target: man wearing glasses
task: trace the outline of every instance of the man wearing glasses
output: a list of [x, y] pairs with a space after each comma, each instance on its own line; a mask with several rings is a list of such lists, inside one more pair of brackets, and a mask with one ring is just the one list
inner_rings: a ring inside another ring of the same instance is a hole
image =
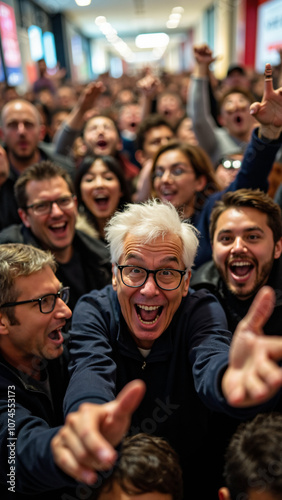
[[[69, 288], [62, 285], [55, 275], [56, 264], [53, 255], [28, 245], [16, 244], [0, 245], [0, 496], [1, 500], [32, 498], [36, 500], [61, 500], [64, 494], [71, 493], [70, 498], [85, 498], [79, 494], [78, 483], [73, 479], [65, 475], [53, 462], [57, 447], [51, 443], [59, 429], [63, 427], [62, 403], [68, 381], [67, 368], [67, 358], [64, 343], [63, 330], [72, 313], [67, 305], [69, 294]], [[95, 446], [97, 451], [103, 449], [104, 457], [108, 453], [112, 464], [117, 455], [111, 445], [117, 445], [128, 425], [131, 413], [142, 397], [145, 389], [140, 382], [135, 382], [116, 399], [109, 404], [96, 406], [96, 412], [91, 421], [96, 424]], [[71, 415], [72, 425], [84, 425], [84, 413], [83, 409]], [[115, 427], [108, 425], [107, 430], [111, 429], [111, 435], [106, 435], [102, 425], [105, 418], [112, 417]], [[99, 457], [95, 462], [99, 467]]]
[[92, 238], [79, 230], [75, 229], [77, 214], [77, 204], [72, 181], [70, 177], [63, 168], [49, 161], [43, 161], [27, 168], [18, 179], [15, 185], [15, 194], [18, 206], [18, 211], [22, 221], [22, 225], [13, 225], [3, 230], [0, 234], [0, 243], [20, 243], [31, 244], [45, 250], [51, 250], [55, 257], [58, 264], [56, 275], [58, 279], [70, 287], [70, 303], [71, 310], [80, 296], [95, 288], [99, 289], [109, 283], [111, 278], [111, 268], [108, 253], [104, 245], [98, 240]]
[[[130, 433], [144, 432], [165, 437], [179, 454], [184, 476], [185, 489], [190, 492], [191, 499], [197, 493], [200, 498], [205, 498], [202, 494], [212, 491], [212, 481], [202, 482], [203, 469], [208, 468], [214, 474], [218, 472], [215, 450], [208, 447], [209, 410], [201, 403], [198, 393], [208, 406], [229, 412], [236, 411], [224, 400], [223, 393], [230, 403], [243, 406], [256, 401], [251, 387], [246, 389], [249, 379], [254, 380], [254, 372], [250, 378], [247, 372], [238, 382], [238, 375], [243, 373], [245, 359], [240, 352], [250, 355], [247, 344], [232, 347], [234, 354], [240, 357], [240, 370], [235, 369], [236, 387], [241, 387], [240, 397], [234, 393], [228, 369], [226, 378], [222, 376], [228, 364], [229, 349], [231, 338], [224, 312], [216, 298], [206, 290], [193, 291], [189, 289], [191, 270], [198, 244], [195, 227], [181, 220], [173, 205], [161, 204], [155, 200], [140, 204], [129, 204], [122, 213], [116, 213], [108, 223], [106, 234], [110, 247], [113, 270], [112, 286], [108, 286], [100, 291], [93, 291], [80, 299], [74, 311], [71, 331], [70, 364], [71, 379], [65, 396], [64, 409], [65, 413], [76, 410], [83, 401], [101, 403], [111, 399], [129, 381], [140, 377], [145, 383], [147, 388], [145, 397], [133, 416]], [[271, 300], [271, 290], [264, 290], [253, 311], [238, 328], [238, 336], [241, 340], [246, 330], [255, 334], [262, 328]], [[91, 414], [78, 434], [84, 442], [84, 463], [86, 470], [92, 459], [87, 442], [92, 433]], [[66, 472], [71, 473], [67, 461], [62, 463], [58, 454], [58, 463]], [[63, 441], [73, 457], [72, 439]], [[281, 338], [276, 351], [282, 356]], [[254, 317], [264, 305], [264, 309], [259, 318]], [[213, 492], [217, 495], [217, 484]]]

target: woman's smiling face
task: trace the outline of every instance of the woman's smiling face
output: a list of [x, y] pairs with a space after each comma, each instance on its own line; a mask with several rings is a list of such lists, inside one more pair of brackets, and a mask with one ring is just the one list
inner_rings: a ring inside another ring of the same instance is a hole
[[96, 219], [107, 219], [113, 215], [119, 204], [120, 200], [123, 195], [119, 181], [117, 177], [101, 159], [96, 159], [89, 169], [87, 173], [85, 173], [81, 180], [80, 188], [81, 192], [81, 197], [86, 206]]

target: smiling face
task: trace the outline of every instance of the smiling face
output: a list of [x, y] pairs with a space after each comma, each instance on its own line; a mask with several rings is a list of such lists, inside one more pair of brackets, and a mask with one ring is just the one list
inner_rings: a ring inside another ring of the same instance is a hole
[[[43, 249], [49, 249], [56, 255], [56, 259], [60, 262], [66, 261], [70, 258], [72, 250], [72, 242], [74, 237], [77, 212], [76, 202], [74, 199], [74, 203], [68, 208], [60, 208], [57, 204], [53, 204], [51, 212], [43, 215], [36, 215], [31, 207], [26, 210], [20, 209], [19, 212], [23, 222], [39, 240]], [[38, 203], [44, 201], [54, 201], [58, 199], [72, 194], [65, 180], [60, 175], [52, 178], [39, 181], [35, 180], [28, 181], [26, 187], [27, 205]]]
[[164, 202], [169, 201], [178, 209], [182, 209], [185, 217], [192, 215], [194, 211], [194, 205], [196, 193], [204, 188], [206, 181], [204, 176], [197, 177], [190, 161], [184, 153], [177, 149], [166, 151], [158, 157], [155, 165], [153, 186], [157, 197]]
[[[152, 274], [150, 274], [145, 284], [137, 288], [132, 288], [124, 285], [121, 279], [120, 271], [118, 270], [116, 275], [113, 273], [113, 286], [117, 293], [122, 313], [130, 332], [138, 346], [145, 349], [150, 349], [156, 339], [160, 337], [170, 324], [174, 315], [180, 304], [183, 297], [187, 295], [189, 284], [189, 279], [182, 279], [180, 286], [174, 290], [168, 291], [160, 289], [156, 284]], [[143, 267], [151, 270], [169, 268], [184, 270], [185, 268], [182, 258], [182, 254], [183, 248], [181, 239], [177, 236], [173, 234], [168, 234], [164, 238], [160, 237], [148, 244], [143, 244], [139, 238], [129, 235], [125, 238], [123, 255], [118, 263], [121, 265], [134, 265]]]
[[249, 113], [250, 102], [243, 94], [237, 93], [230, 93], [225, 99], [222, 106], [220, 120], [221, 118], [221, 124], [226, 127], [230, 135], [236, 137], [244, 139], [245, 135], [250, 133], [255, 124], [254, 118]]
[[101, 159], [97, 159], [91, 166], [86, 174], [82, 178], [80, 186], [81, 195], [82, 199], [89, 211], [93, 214], [96, 219], [100, 219], [105, 222], [115, 211], [118, 207], [121, 198], [123, 194], [121, 191], [120, 183], [117, 177]]
[[281, 254], [282, 246], [281, 240], [275, 244], [274, 243], [272, 231], [267, 223], [267, 215], [254, 208], [246, 207], [236, 207], [225, 210], [219, 217], [217, 222], [213, 240], [213, 256], [214, 262], [223, 279], [231, 292], [239, 298], [243, 300], [248, 298], [255, 294], [266, 282], [272, 268], [274, 259], [279, 258]]
[[[19, 305], [15, 306], [15, 316], [18, 323], [12, 326], [6, 316], [0, 314], [0, 333], [1, 351], [6, 359], [15, 367], [29, 373], [33, 372], [36, 366], [35, 360], [48, 359], [54, 359], [60, 356], [63, 351], [63, 342], [62, 329], [67, 321], [71, 316], [71, 312], [68, 307], [61, 299], [57, 298], [54, 310], [50, 313], [46, 314], [41, 313], [37, 302]], [[35, 272], [28, 276], [20, 276], [15, 279], [15, 288], [19, 293], [16, 301], [21, 301], [39, 298], [50, 293], [56, 293], [60, 290], [62, 286], [49, 266], [45, 266], [41, 271]]]
[[86, 144], [97, 156], [102, 155], [115, 155], [117, 151], [121, 150], [122, 146], [117, 130], [114, 123], [110, 118], [102, 116], [98, 116], [89, 120], [86, 125], [84, 132], [84, 140]]

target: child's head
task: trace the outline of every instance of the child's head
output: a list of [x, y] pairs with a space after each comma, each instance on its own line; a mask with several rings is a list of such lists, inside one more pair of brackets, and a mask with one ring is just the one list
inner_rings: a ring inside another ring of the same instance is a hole
[[99, 500], [140, 500], [182, 500], [182, 473], [176, 453], [164, 439], [144, 434], [138, 434], [138, 435], [126, 438], [123, 442], [119, 458], [111, 476], [102, 487], [98, 497]]
[[259, 414], [250, 422], [240, 424], [232, 438], [226, 452], [224, 474], [226, 487], [219, 489], [219, 500], [278, 500], [282, 498], [282, 415], [277, 413], [270, 413], [268, 414]]

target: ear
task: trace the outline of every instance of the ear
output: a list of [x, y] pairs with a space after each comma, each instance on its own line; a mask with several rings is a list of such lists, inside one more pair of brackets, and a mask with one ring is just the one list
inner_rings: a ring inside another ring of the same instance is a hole
[[115, 264], [112, 264], [112, 285], [114, 290], [116, 291], [117, 289], [117, 277], [115, 271], [116, 271], [115, 266], [116, 268]]
[[123, 147], [122, 139], [120, 137], [119, 140], [117, 144], [116, 149], [118, 151], [122, 151]]
[[26, 211], [21, 208], [19, 208], [18, 211], [18, 213], [24, 225], [29, 228], [30, 226], [29, 217]]
[[9, 329], [8, 327], [9, 323], [8, 319], [6, 315], [0, 314], [0, 335], [5, 335], [9, 334]]
[[217, 118], [218, 123], [223, 127], [225, 126], [225, 120], [223, 116], [222, 115], [218, 115]]
[[230, 495], [228, 488], [224, 487], [221, 487], [218, 492], [218, 496], [219, 500], [231, 500]]
[[277, 259], [281, 256], [282, 250], [282, 238], [280, 238], [280, 239], [275, 245], [274, 254], [274, 258]]
[[201, 175], [200, 177], [196, 179], [196, 190], [199, 192], [203, 191], [207, 184], [207, 179], [205, 175]]
[[187, 296], [189, 288], [190, 281], [191, 277], [191, 271], [188, 271], [188, 276], [186, 280], [185, 278], [183, 291], [182, 295], [183, 297]]

